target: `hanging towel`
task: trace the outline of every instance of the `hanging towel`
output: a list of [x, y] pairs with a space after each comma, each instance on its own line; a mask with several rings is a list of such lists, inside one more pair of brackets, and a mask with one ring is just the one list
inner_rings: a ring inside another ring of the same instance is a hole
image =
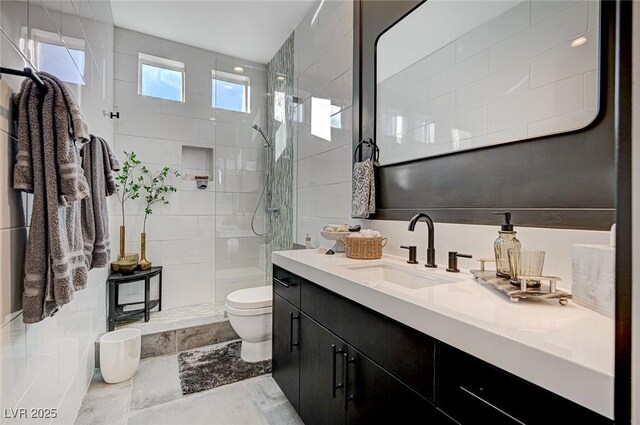
[[91, 197], [81, 200], [82, 222], [82, 231], [84, 242], [84, 251], [86, 263], [89, 270], [109, 265], [110, 255], [109, 224], [106, 198], [116, 192], [113, 176], [113, 170], [119, 170], [119, 164], [113, 155], [109, 146], [102, 138], [91, 135], [90, 141], [82, 150], [82, 167], [91, 192]]
[[38, 73], [48, 89], [43, 96], [31, 80], [25, 80], [16, 98], [19, 106], [18, 154], [14, 172], [14, 188], [33, 193], [32, 214], [26, 252], [23, 303], [23, 322], [28, 323], [39, 322], [73, 299], [74, 291], [85, 288], [87, 277], [82, 236], [80, 200], [89, 196], [89, 188], [80, 164], [80, 158], [77, 145], [86, 143], [88, 135], [78, 107], [66, 86], [56, 78], [44, 73]]
[[352, 218], [368, 218], [370, 214], [375, 213], [375, 187], [374, 164], [370, 158], [364, 161], [354, 163], [352, 183]]

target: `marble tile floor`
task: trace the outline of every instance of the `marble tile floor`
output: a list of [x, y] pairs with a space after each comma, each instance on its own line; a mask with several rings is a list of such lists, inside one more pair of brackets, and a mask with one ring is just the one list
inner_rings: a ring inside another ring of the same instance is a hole
[[179, 329], [209, 324], [225, 320], [225, 307], [211, 303], [183, 307], [160, 311], [152, 311], [149, 322], [144, 322], [143, 317], [138, 317], [130, 321], [120, 322], [116, 324], [116, 329], [129, 328], [136, 328], [141, 330], [143, 335], [169, 331]]
[[130, 380], [116, 384], [108, 384], [104, 382], [97, 370], [82, 404], [75, 425], [224, 425], [304, 425], [270, 375], [264, 375], [190, 395], [183, 396], [180, 388], [177, 354], [171, 354], [142, 360], [135, 376]]

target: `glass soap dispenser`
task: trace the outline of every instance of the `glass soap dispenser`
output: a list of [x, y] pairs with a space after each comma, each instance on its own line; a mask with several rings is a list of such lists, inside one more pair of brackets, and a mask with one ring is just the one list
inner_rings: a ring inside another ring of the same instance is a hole
[[500, 277], [511, 278], [508, 256], [508, 249], [521, 250], [521, 243], [516, 237], [516, 232], [511, 222], [511, 212], [496, 212], [495, 214], [504, 215], [505, 219], [505, 223], [501, 227], [498, 238], [494, 241], [494, 249], [496, 261], [496, 275]]

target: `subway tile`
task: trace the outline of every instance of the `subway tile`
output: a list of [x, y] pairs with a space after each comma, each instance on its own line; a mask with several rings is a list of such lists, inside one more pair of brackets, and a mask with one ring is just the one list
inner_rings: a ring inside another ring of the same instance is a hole
[[491, 47], [491, 72], [495, 72], [525, 61], [536, 55], [570, 40], [585, 32], [587, 27], [588, 4], [584, 1], [578, 3], [522, 32]]
[[114, 44], [116, 52], [137, 56], [139, 52], [159, 56], [160, 52], [161, 39], [155, 37], [122, 28], [116, 27], [115, 30], [115, 39]]
[[447, 68], [435, 75], [430, 80], [430, 97], [437, 97], [450, 91], [464, 86], [485, 77], [489, 74], [489, 51], [484, 51], [457, 63], [451, 67]]
[[[197, 267], [198, 269], [198, 286], [203, 287], [213, 287], [215, 284], [215, 262], [208, 262], [206, 263], [198, 263]], [[213, 302], [213, 300], [210, 301]]]
[[193, 305], [199, 305], [214, 302], [214, 296], [215, 290], [213, 285], [209, 285], [207, 286], [200, 286], [190, 289], [189, 291], [179, 290], [166, 291], [163, 295], [163, 309], [171, 309]]
[[252, 213], [259, 201], [260, 194], [246, 193], [220, 192], [216, 192], [216, 215], [233, 215], [241, 213]]
[[503, 98], [528, 91], [530, 75], [528, 62], [524, 62], [502, 71], [491, 75], [465, 87], [459, 88], [456, 92], [456, 101], [458, 109], [470, 109], [485, 105]]
[[524, 30], [530, 26], [530, 18], [532, 5], [544, 3], [560, 3], [556, 1], [522, 1], [502, 14], [472, 30], [455, 41], [456, 52], [456, 57], [457, 61], [461, 61], [506, 39], [519, 32]]
[[352, 150], [350, 145], [333, 150], [304, 159], [299, 162], [298, 187], [305, 187], [347, 182], [351, 182], [351, 154]]
[[[216, 238], [232, 238], [253, 237], [255, 235], [251, 229], [252, 218], [253, 214], [250, 213], [246, 214], [224, 215], [216, 215]], [[264, 231], [265, 225], [265, 217], [264, 210], [258, 212], [253, 222], [256, 230], [261, 233]]]
[[181, 290], [188, 290], [199, 285], [198, 278], [198, 263], [193, 263], [191, 264], [169, 264], [163, 266], [163, 291]]
[[216, 261], [244, 260], [248, 259], [265, 258], [265, 241], [259, 237], [256, 236], [252, 237], [237, 237], [225, 238], [219, 237], [215, 239], [216, 253]]
[[318, 86], [322, 87], [332, 81], [352, 67], [352, 54], [351, 33], [349, 33], [336, 44], [330, 47], [328, 51], [318, 60]]
[[525, 124], [529, 121], [530, 111], [531, 94], [528, 92], [518, 95], [509, 97], [491, 104], [488, 107], [488, 131], [493, 132], [517, 126], [518, 125]]
[[455, 135], [453, 136], [454, 140], [465, 139], [471, 137], [476, 137], [487, 133], [487, 127], [488, 123], [487, 114], [488, 109], [486, 105], [481, 107], [467, 111], [458, 112], [454, 120], [452, 131]]
[[114, 79], [136, 84], [138, 84], [138, 68], [139, 64], [137, 55], [132, 55], [116, 52], [114, 56]]
[[315, 93], [316, 93], [319, 87], [318, 68], [318, 63], [316, 62], [310, 66], [299, 74], [297, 88], [297, 92], [299, 97], [305, 100]]
[[303, 188], [298, 189], [299, 215], [307, 217], [342, 218], [350, 216], [351, 194], [351, 182]]
[[120, 134], [116, 134], [114, 137], [113, 151], [118, 158], [124, 158], [124, 152], [135, 152], [138, 158], [145, 163], [172, 165], [181, 165], [181, 154], [182, 142], [170, 140], [144, 137], [142, 136], [133, 136]]
[[454, 65], [456, 58], [456, 43], [450, 43], [439, 49], [412, 65], [406, 69], [407, 87], [411, 87], [416, 84], [426, 80], [445, 69]]
[[537, 121], [555, 116], [559, 116], [579, 111], [584, 108], [584, 99], [583, 76], [579, 75], [538, 88], [531, 92], [531, 98], [530, 121]]
[[561, 132], [574, 130], [583, 128], [591, 123], [597, 115], [597, 109], [586, 109], [564, 115], [551, 117], [543, 120], [528, 123], [528, 137], [534, 137]]
[[559, 13], [571, 6], [576, 4], [578, 1], [570, 0], [568, 1], [560, 0], [554, 1], [529, 1], [525, 2], [529, 5], [531, 12], [531, 23], [535, 25], [541, 21]]
[[596, 71], [599, 65], [599, 41], [593, 32], [582, 35], [587, 39], [585, 44], [572, 48], [570, 40], [536, 57], [531, 60], [531, 89], [591, 71]]

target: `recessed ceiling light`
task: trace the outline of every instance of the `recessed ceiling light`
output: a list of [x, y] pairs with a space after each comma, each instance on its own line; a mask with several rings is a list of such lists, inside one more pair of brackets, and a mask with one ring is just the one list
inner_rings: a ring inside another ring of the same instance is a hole
[[278, 75], [276, 79], [279, 81], [285, 81], [285, 77], [280, 75], [279, 77]]
[[244, 71], [244, 68], [240, 66], [237, 66], [233, 68], [234, 72], [241, 73], [245, 72]]
[[587, 42], [587, 38], [583, 36], [580, 36], [572, 41], [571, 43], [571, 47], [578, 47], [583, 45]]

